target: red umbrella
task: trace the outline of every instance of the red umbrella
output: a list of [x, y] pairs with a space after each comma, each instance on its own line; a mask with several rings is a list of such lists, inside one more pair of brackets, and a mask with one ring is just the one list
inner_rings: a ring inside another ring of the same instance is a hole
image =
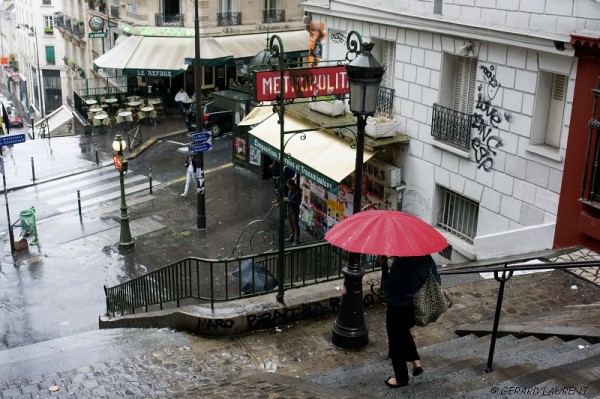
[[375, 210], [368, 210], [352, 215], [334, 226], [325, 234], [325, 239], [334, 245], [351, 252], [375, 255], [398, 256], [420, 256], [440, 251], [448, 246], [447, 240], [435, 228], [418, 218], [408, 214], [397, 211]]

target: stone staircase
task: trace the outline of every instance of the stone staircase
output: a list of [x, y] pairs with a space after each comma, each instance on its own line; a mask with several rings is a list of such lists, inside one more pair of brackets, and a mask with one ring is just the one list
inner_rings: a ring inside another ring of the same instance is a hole
[[552, 337], [542, 340], [533, 336], [518, 338], [512, 335], [507, 335], [497, 340], [492, 373], [484, 373], [490, 341], [490, 335], [479, 337], [472, 334], [419, 349], [425, 371], [423, 375], [411, 379], [409, 386], [394, 390], [387, 388], [383, 382], [386, 377], [392, 374], [391, 362], [382, 356], [370, 359], [362, 363], [328, 371], [310, 378], [312, 383], [343, 387], [352, 391], [359, 397], [366, 395], [390, 398], [447, 398], [451, 397], [478, 398], [508, 397], [529, 388], [527, 395], [578, 398], [592, 398], [600, 395], [600, 344], [593, 344], [582, 339], [565, 341], [557, 337]]
[[[526, 389], [529, 396], [544, 396], [578, 398], [591, 398], [600, 396], [600, 343], [593, 344], [583, 339], [564, 340], [555, 336], [543, 339], [532, 336], [518, 338], [513, 335], [504, 335], [497, 342], [493, 373], [484, 373], [490, 337], [471, 334], [422, 348], [420, 352], [425, 370], [424, 374], [411, 380], [409, 386], [398, 389], [388, 389], [382, 381], [391, 373], [391, 362], [379, 353], [364, 357], [361, 361], [342, 367], [326, 370], [300, 378], [273, 372], [256, 360], [254, 352], [239, 342], [227, 339], [206, 339], [164, 329], [118, 329], [97, 331], [0, 352], [0, 399], [50, 396], [88, 398], [140, 397], [185, 398], [211, 397], [278, 398], [320, 399], [333, 398], [451, 398], [487, 398], [508, 397]], [[61, 389], [53, 394], [48, 389], [55, 385]]]

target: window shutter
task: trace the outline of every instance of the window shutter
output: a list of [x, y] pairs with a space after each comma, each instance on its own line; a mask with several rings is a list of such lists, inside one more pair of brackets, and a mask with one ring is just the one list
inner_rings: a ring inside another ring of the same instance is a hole
[[441, 15], [442, 15], [442, 12], [443, 0], [434, 0], [434, 14]]
[[47, 46], [45, 47], [46, 53], [46, 61], [50, 63], [54, 63], [55, 61], [55, 51], [54, 46]]
[[466, 113], [471, 113], [474, 93], [475, 92], [477, 59], [470, 57], [457, 57], [457, 64], [455, 81], [454, 94], [453, 109]]
[[565, 103], [567, 79], [565, 75], [554, 74], [553, 77], [552, 89], [548, 114], [548, 119], [546, 135], [546, 144], [555, 147], [559, 147], [560, 143], [560, 135], [562, 128], [564, 107]]
[[395, 42], [389, 41], [383, 41], [382, 58], [382, 64], [386, 67], [386, 71], [383, 76], [381, 86], [389, 88], [394, 88], [394, 75], [395, 53], [395, 49], [396, 47]]

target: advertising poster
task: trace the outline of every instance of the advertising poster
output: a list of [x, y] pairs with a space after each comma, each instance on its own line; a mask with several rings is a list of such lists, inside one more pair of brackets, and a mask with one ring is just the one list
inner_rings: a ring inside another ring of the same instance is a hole
[[246, 140], [240, 137], [236, 137], [235, 139], [234, 146], [234, 156], [238, 159], [245, 161], [247, 156], [246, 153], [247, 153], [246, 144]]
[[262, 152], [257, 148], [252, 146], [250, 148], [249, 163], [253, 165], [260, 166], [261, 166], [261, 156]]

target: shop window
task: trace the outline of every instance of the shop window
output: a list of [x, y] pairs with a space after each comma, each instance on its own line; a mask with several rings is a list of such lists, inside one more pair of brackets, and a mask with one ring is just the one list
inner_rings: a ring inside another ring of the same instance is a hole
[[563, 115], [565, 106], [568, 77], [564, 75], [541, 71], [538, 77], [538, 81], [532, 131], [530, 139], [530, 145], [539, 146], [545, 146], [557, 149], [560, 145], [560, 138], [563, 125]]
[[367, 179], [367, 189], [368, 193], [378, 198], [383, 200], [384, 196], [384, 185], [376, 181], [369, 179]]
[[479, 204], [468, 198], [445, 188], [439, 187], [442, 199], [442, 203], [438, 218], [437, 225], [444, 230], [449, 232], [472, 244], [476, 234], [478, 219]]
[[55, 50], [54, 46], [45, 46], [46, 61], [48, 65], [55, 65]]
[[203, 71], [203, 81], [202, 85], [204, 89], [206, 86], [210, 87], [214, 86], [214, 67], [202, 67]]

